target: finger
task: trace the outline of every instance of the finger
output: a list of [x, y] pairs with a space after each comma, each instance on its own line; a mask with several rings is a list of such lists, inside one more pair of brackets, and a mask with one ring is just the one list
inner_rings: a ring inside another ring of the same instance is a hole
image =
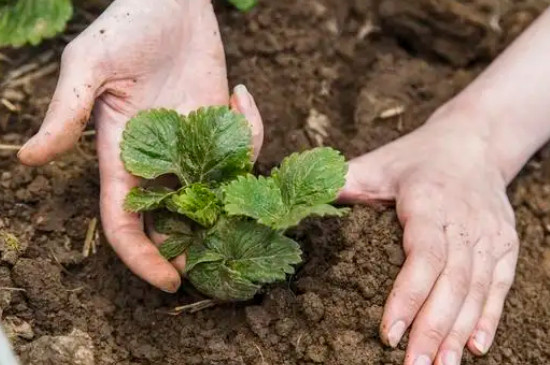
[[504, 307], [506, 297], [513, 283], [517, 261], [519, 244], [515, 241], [512, 245], [512, 250], [509, 252], [496, 264], [488, 297], [481, 316], [471, 337], [468, 342], [468, 348], [475, 354], [480, 356], [486, 354], [492, 344]]
[[104, 108], [98, 108], [98, 154], [100, 170], [101, 195], [100, 202], [102, 221], [106, 236], [115, 251], [126, 265], [136, 274], [153, 285], [167, 292], [175, 292], [182, 281], [177, 270], [166, 260], [162, 257], [157, 249], [145, 234], [143, 225], [138, 214], [128, 213], [123, 208], [123, 203], [126, 195], [132, 187], [137, 186], [138, 180], [126, 172], [119, 156], [119, 143], [125, 123], [104, 123], [117, 117]]
[[445, 229], [445, 236], [448, 247], [448, 259], [444, 269], [424, 305], [416, 318], [409, 337], [405, 365], [418, 365], [431, 364], [442, 342], [449, 333], [459, 314], [469, 290], [473, 261], [471, 251], [472, 243], [464, 228], [454, 224], [448, 224]]
[[432, 220], [414, 215], [404, 223], [404, 245], [407, 258], [403, 267], [396, 279], [392, 290], [386, 303], [381, 325], [381, 338], [388, 346], [396, 347], [405, 331], [410, 325], [426, 299], [444, 266], [446, 259], [445, 239], [441, 227]]
[[100, 81], [94, 70], [88, 50], [83, 50], [79, 43], [70, 43], [65, 49], [62, 56], [60, 75], [57, 86], [49, 106], [43, 123], [38, 133], [23, 146], [18, 155], [22, 163], [29, 165], [42, 165], [56, 158], [56, 156], [71, 149], [78, 140], [90, 116]]
[[387, 171], [389, 164], [385, 162], [387, 157], [392, 155], [391, 150], [392, 146], [386, 146], [379, 150], [372, 152], [351, 160], [348, 164], [348, 169], [345, 186], [340, 193], [338, 199], [339, 203], [361, 203], [365, 204], [374, 203], [387, 203], [393, 201], [396, 195], [397, 189], [393, 175]]
[[236, 86], [230, 100], [230, 105], [232, 110], [242, 114], [250, 124], [252, 129], [253, 155], [254, 162], [256, 160], [260, 152], [263, 143], [264, 131], [262, 119], [254, 99], [245, 86], [241, 84]]
[[439, 349], [436, 365], [458, 365], [467, 342], [479, 319], [488, 294], [489, 288], [492, 278], [494, 263], [490, 251], [491, 240], [484, 236], [475, 247], [472, 278], [469, 292], [462, 308], [449, 334], [445, 339]]
[[163, 234], [156, 231], [153, 218], [153, 215], [149, 213], [145, 213], [144, 215], [144, 219], [145, 231], [147, 235], [156, 246], [160, 246], [169, 236], [170, 235]]
[[[153, 218], [151, 214], [145, 214], [145, 228], [148, 236], [157, 247], [161, 245], [169, 236], [165, 234], [160, 233], [156, 231], [154, 225]], [[186, 261], [186, 257], [184, 253], [171, 260], [170, 262], [180, 273], [184, 273], [185, 269]]]

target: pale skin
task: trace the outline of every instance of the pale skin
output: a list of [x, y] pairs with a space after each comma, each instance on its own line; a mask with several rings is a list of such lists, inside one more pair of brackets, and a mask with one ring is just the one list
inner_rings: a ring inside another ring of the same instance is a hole
[[[395, 201], [399, 218], [404, 229], [404, 248], [407, 258], [387, 300], [380, 329], [382, 341], [394, 348], [407, 328], [411, 329], [404, 365], [459, 365], [465, 346], [476, 355], [484, 355], [492, 344], [506, 296], [513, 282], [519, 247], [513, 212], [506, 195], [506, 187], [530, 157], [550, 136], [550, 105], [547, 100], [550, 90], [550, 11], [547, 11], [502, 55], [464, 91], [438, 109], [421, 128], [377, 150], [351, 161], [346, 185], [341, 194], [341, 201], [368, 204], [380, 201]], [[176, 108], [183, 114], [202, 105], [229, 104], [248, 119], [252, 126], [255, 152], [260, 150], [263, 130], [260, 116], [253, 99], [244, 87], [238, 87], [230, 99], [226, 75], [224, 54], [214, 13], [209, 0], [183, 0], [152, 3], [148, 0], [117, 0], [99, 19], [69, 45], [63, 56], [60, 80], [41, 130], [19, 153], [20, 160], [27, 165], [41, 165], [72, 148], [77, 141], [93, 106], [98, 135], [97, 145], [101, 178], [101, 211], [104, 230], [115, 251], [134, 273], [163, 290], [173, 293], [179, 287], [185, 258], [181, 257], [169, 263], [162, 258], [155, 247], [161, 240], [156, 234], [145, 235], [141, 217], [123, 211], [122, 202], [128, 190], [140, 182], [125, 171], [119, 159], [119, 140], [126, 121], [138, 110], [154, 107]]]

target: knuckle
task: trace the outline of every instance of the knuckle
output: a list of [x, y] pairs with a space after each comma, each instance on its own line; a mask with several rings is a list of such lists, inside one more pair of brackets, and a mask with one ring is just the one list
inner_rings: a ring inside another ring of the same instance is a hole
[[490, 282], [481, 278], [480, 278], [473, 280], [471, 285], [470, 288], [470, 293], [474, 298], [475, 299], [479, 300], [483, 300], [486, 296], [489, 290], [489, 288]]
[[445, 266], [446, 258], [445, 250], [440, 246], [435, 246], [430, 249], [423, 252], [422, 254], [426, 260], [427, 264], [432, 270], [437, 272], [441, 272]]
[[455, 347], [459, 348], [464, 346], [468, 338], [469, 334], [464, 331], [457, 329], [453, 328], [446, 337], [445, 342]]
[[401, 200], [397, 206], [399, 215], [409, 217], [415, 215], [430, 215], [435, 207], [439, 206], [441, 201], [443, 200], [443, 185], [438, 183], [430, 182], [426, 182], [418, 183], [413, 177], [413, 183], [407, 186], [406, 190], [405, 190]]
[[497, 280], [494, 285], [496, 291], [500, 293], [506, 294], [510, 289], [513, 283], [513, 278], [502, 278], [498, 280]]
[[97, 55], [97, 50], [90, 46], [89, 42], [86, 39], [79, 36], [66, 45], [61, 56], [61, 64], [62, 70], [70, 70], [93, 74], [97, 73], [99, 65]]
[[457, 269], [447, 271], [442, 274], [448, 279], [451, 284], [452, 289], [455, 294], [463, 299], [467, 295], [470, 288], [471, 276], [469, 270], [462, 268], [455, 268]]
[[62, 53], [61, 60], [62, 64], [67, 64], [74, 60], [81, 52], [82, 46], [81, 47], [81, 42], [77, 39], [74, 40], [67, 44]]
[[432, 343], [437, 343], [437, 344], [441, 343], [447, 333], [444, 330], [441, 325], [436, 324], [432, 324], [426, 329], [422, 332], [422, 336], [429, 340]]
[[517, 236], [517, 234], [516, 234], [510, 238], [509, 243], [509, 248], [511, 252], [519, 252], [520, 244], [519, 239]]
[[511, 251], [519, 249], [519, 238], [516, 229], [512, 226], [507, 224], [497, 235], [504, 244], [507, 251]]
[[468, 282], [462, 278], [456, 278], [454, 281], [453, 286], [454, 286], [453, 290], [457, 297], [464, 298], [467, 296], [469, 289], [469, 282]]
[[415, 312], [423, 305], [425, 298], [424, 294], [422, 292], [418, 291], [409, 291], [405, 293], [404, 293], [403, 297], [405, 306], [406, 309], [411, 312]]
[[515, 226], [509, 225], [505, 228], [505, 234], [508, 238], [510, 240], [514, 242], [519, 243], [519, 237], [516, 230]]

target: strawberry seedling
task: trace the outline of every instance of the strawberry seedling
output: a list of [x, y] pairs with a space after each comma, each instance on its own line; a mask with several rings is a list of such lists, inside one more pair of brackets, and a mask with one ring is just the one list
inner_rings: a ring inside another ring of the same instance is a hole
[[125, 201], [125, 208], [132, 212], [154, 211], [156, 230], [170, 236], [158, 249], [168, 261], [185, 252], [187, 260], [185, 275], [195, 288], [214, 299], [225, 301], [248, 300], [256, 294], [262, 285], [285, 279], [286, 275], [294, 272], [294, 266], [302, 261], [300, 246], [284, 234], [287, 229], [298, 225], [300, 221], [309, 216], [342, 216], [348, 211], [330, 205], [344, 184], [347, 167], [343, 156], [337, 151], [330, 148], [317, 148], [287, 157], [268, 177], [252, 175], [252, 156], [251, 133], [247, 120], [224, 107], [202, 108], [183, 117], [174, 111], [161, 109], [141, 112], [128, 122], [121, 145], [121, 156], [127, 170], [134, 175], [150, 180], [168, 174], [176, 175], [181, 185], [178, 189], [140, 187], [132, 189]]

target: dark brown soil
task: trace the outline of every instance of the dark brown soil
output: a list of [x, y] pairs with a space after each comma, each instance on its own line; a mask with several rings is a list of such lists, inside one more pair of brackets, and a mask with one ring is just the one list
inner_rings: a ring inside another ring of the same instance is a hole
[[[404, 258], [401, 248], [401, 231], [393, 211], [357, 206], [348, 218], [340, 220], [311, 220], [292, 233], [304, 248], [305, 262], [288, 282], [270, 287], [252, 303], [226, 305], [174, 317], [165, 312], [174, 307], [201, 299], [187, 287], [174, 296], [155, 290], [132, 275], [102, 239], [96, 253], [86, 258], [81, 253], [89, 221], [98, 215], [98, 176], [92, 137], [85, 137], [78, 150], [43, 168], [20, 167], [13, 152], [0, 152], [0, 248], [0, 307], [3, 320], [25, 364], [256, 364], [402, 364], [405, 340], [397, 351], [382, 347], [377, 332], [384, 301]], [[547, 5], [547, 1], [355, 0], [265, 0], [251, 13], [244, 15], [220, 5], [218, 11], [227, 51], [231, 85], [244, 82], [256, 96], [266, 124], [266, 144], [259, 161], [259, 171], [267, 171], [290, 152], [323, 143], [338, 148], [351, 158], [391, 141], [423, 123], [433, 110], [463, 87]], [[544, 149], [529, 164], [510, 189], [522, 242], [516, 282], [509, 296], [493, 349], [486, 357], [476, 360], [467, 353], [466, 364], [550, 364], [550, 149]], [[21, 144], [37, 129], [56, 81], [55, 71], [9, 90], [0, 88], [0, 96], [10, 99], [18, 111], [0, 105], [0, 143]], [[0, 62], [0, 83], [21, 65], [39, 60], [43, 69], [58, 59], [64, 40], [55, 40], [34, 49], [1, 52], [12, 60]], [[76, 33], [87, 14], [80, 12], [67, 34]], [[4, 233], [14, 234], [20, 242], [18, 251], [9, 245]], [[379, 115], [390, 110], [404, 109], [402, 114], [382, 120]]]

